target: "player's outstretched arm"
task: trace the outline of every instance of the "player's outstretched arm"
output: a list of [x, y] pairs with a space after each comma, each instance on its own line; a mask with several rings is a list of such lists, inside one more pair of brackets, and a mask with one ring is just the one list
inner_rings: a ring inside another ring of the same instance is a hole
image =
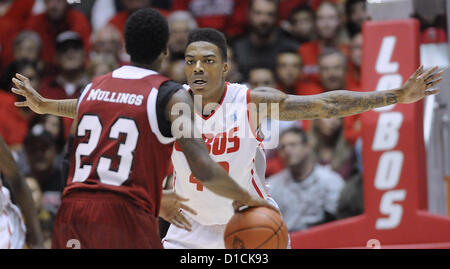
[[[415, 102], [420, 100], [426, 96], [438, 93], [440, 90], [432, 90], [431, 88], [441, 82], [443, 71], [437, 72], [437, 67], [432, 68], [424, 73], [421, 65], [416, 71], [404, 84], [401, 88], [383, 91], [367, 92], [360, 92], [341, 90], [328, 92], [316, 95], [303, 96], [289, 95], [272, 88], [262, 87], [254, 89], [250, 94], [250, 102], [258, 105], [263, 103], [267, 104], [267, 117], [278, 118], [281, 120], [295, 120], [342, 117], [360, 113], [376, 108], [390, 105], [400, 103], [406, 104]], [[271, 113], [271, 104], [278, 104], [279, 114]], [[266, 111], [259, 112], [265, 113]]]
[[[180, 90], [172, 96], [166, 107], [166, 114], [172, 123], [172, 135], [177, 138], [177, 142], [185, 155], [190, 168], [195, 177], [200, 180], [205, 187], [217, 194], [233, 200], [238, 204], [252, 206], [265, 206], [274, 209], [274, 207], [264, 200], [258, 197], [250, 195], [247, 191], [238, 185], [226, 172], [219, 164], [214, 161], [210, 157], [203, 139], [195, 137], [194, 122], [194, 116], [193, 103], [192, 99], [185, 90]], [[172, 109], [176, 104], [186, 106], [190, 109], [181, 113], [172, 113]], [[174, 122], [183, 122], [183, 130], [178, 130], [180, 129], [174, 126]], [[182, 131], [189, 130], [189, 132]]]
[[12, 88], [12, 92], [19, 95], [24, 96], [27, 100], [20, 102], [15, 102], [15, 105], [19, 107], [28, 107], [36, 113], [41, 114], [53, 114], [53, 115], [71, 118], [76, 118], [77, 114], [77, 99], [70, 99], [58, 100], [48, 99], [43, 97], [32, 87], [28, 78], [20, 74], [16, 74], [16, 77], [12, 79], [13, 83], [15, 84], [16, 88]]
[[11, 184], [12, 190], [16, 197], [17, 202], [24, 216], [27, 229], [27, 240], [31, 248], [44, 248], [44, 239], [37, 215], [37, 210], [32, 197], [31, 192], [25, 180], [21, 174], [8, 148], [0, 135], [0, 170], [7, 178]]

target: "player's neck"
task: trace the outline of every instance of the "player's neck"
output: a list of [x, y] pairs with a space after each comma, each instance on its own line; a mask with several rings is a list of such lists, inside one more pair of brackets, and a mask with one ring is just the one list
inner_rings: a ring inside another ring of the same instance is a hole
[[[203, 115], [206, 116], [210, 114], [210, 112], [214, 111], [220, 104], [224, 96], [225, 92], [225, 81], [223, 81], [222, 85], [217, 89], [211, 91], [210, 94], [201, 94], [202, 99], [202, 103], [201, 103]], [[196, 105], [197, 110], [198, 109], [198, 105]], [[212, 106], [211, 104], [216, 104]], [[196, 94], [195, 91], [194, 94]], [[204, 114], [206, 113], [207, 115]]]
[[147, 64], [137, 63], [132, 61], [131, 60], [130, 65], [138, 67], [155, 71], [158, 71], [160, 68], [160, 62], [155, 62], [151, 64]]

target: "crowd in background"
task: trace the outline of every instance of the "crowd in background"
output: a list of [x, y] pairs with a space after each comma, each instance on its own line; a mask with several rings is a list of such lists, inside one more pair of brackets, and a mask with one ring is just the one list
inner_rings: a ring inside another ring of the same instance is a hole
[[[151, 0], [109, 0], [83, 1], [79, 4], [69, 5], [66, 0], [0, 0], [0, 134], [14, 152], [17, 161], [31, 188], [38, 207], [43, 227], [50, 239], [52, 222], [58, 208], [65, 183], [64, 172], [61, 165], [67, 146], [72, 120], [48, 115], [36, 115], [27, 109], [14, 107], [14, 102], [21, 99], [9, 92], [14, 74], [20, 73], [30, 78], [32, 84], [44, 97], [57, 99], [76, 98], [92, 78], [109, 72], [130, 62], [123, 43], [123, 31], [126, 20], [133, 11], [146, 7], [156, 7], [168, 20], [170, 32], [168, 48], [170, 53], [158, 71], [179, 83], [186, 83], [184, 52], [189, 31], [201, 27], [212, 27], [224, 32], [228, 39], [228, 68], [227, 81], [247, 84], [250, 89], [260, 86], [271, 86], [289, 94], [308, 95], [343, 89], [361, 91], [361, 61], [363, 38], [361, 31], [363, 22], [369, 19], [364, 0]], [[278, 149], [267, 151], [267, 176], [271, 193], [279, 204], [290, 231], [303, 230], [318, 224], [363, 213], [361, 143], [361, 123], [358, 115], [344, 118], [280, 123], [282, 130]], [[439, 17], [422, 19], [423, 42], [446, 41], [445, 21]]]

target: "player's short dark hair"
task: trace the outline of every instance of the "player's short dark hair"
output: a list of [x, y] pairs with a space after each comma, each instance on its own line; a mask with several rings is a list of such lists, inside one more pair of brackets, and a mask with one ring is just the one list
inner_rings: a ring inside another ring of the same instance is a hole
[[227, 62], [227, 41], [225, 35], [221, 32], [215, 29], [211, 28], [202, 28], [200, 29], [196, 29], [190, 32], [188, 37], [188, 41], [186, 47], [187, 48], [191, 43], [196, 42], [202, 41], [211, 43], [217, 46], [224, 62]]
[[143, 64], [150, 64], [154, 62], [167, 46], [169, 35], [169, 29], [167, 21], [159, 11], [151, 8], [145, 8], [136, 11], [127, 19], [124, 30], [125, 47], [127, 52], [130, 56], [132, 62]]
[[302, 144], [306, 145], [308, 142], [308, 136], [307, 134], [302, 128], [294, 126], [295, 127], [290, 127], [282, 131], [279, 137], [280, 137], [280, 139], [285, 135], [289, 133], [291, 133], [297, 135], [301, 138], [302, 142]]

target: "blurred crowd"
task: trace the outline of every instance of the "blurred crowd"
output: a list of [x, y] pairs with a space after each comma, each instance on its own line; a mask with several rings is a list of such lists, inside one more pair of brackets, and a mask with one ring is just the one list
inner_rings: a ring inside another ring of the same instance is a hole
[[[79, 4], [68, 4], [66, 0], [0, 0], [0, 134], [11, 148], [33, 192], [43, 226], [49, 236], [65, 182], [62, 162], [66, 153], [72, 120], [46, 115], [37, 115], [26, 109], [14, 107], [14, 102], [21, 99], [9, 92], [14, 74], [20, 73], [30, 78], [32, 84], [44, 97], [57, 99], [76, 98], [93, 77], [107, 73], [130, 61], [123, 44], [123, 29], [128, 16], [137, 9], [151, 7], [158, 9], [168, 20], [170, 32], [168, 48], [170, 53], [158, 71], [179, 83], [186, 83], [184, 51], [189, 31], [199, 27], [212, 27], [224, 32], [229, 40], [227, 81], [247, 84], [250, 89], [260, 86], [271, 86], [289, 94], [308, 95], [343, 89], [355, 91], [361, 90], [361, 61], [363, 38], [361, 31], [363, 22], [369, 19], [365, 0], [130, 0], [107, 0], [83, 1]], [[267, 174], [270, 190], [280, 206], [290, 231], [303, 230], [320, 223], [363, 213], [361, 143], [360, 139], [361, 125], [358, 115], [346, 118], [282, 123], [278, 149], [267, 151]], [[439, 18], [422, 20], [423, 42], [437, 42], [446, 40], [445, 22]]]

